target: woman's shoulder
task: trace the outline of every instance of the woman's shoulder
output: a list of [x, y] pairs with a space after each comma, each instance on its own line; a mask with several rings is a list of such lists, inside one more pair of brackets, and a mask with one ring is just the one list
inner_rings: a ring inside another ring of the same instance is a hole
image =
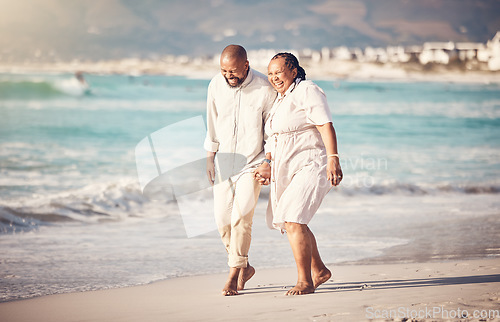
[[297, 87], [297, 89], [301, 92], [305, 94], [318, 92], [324, 95], [326, 94], [324, 92], [317, 84], [310, 80], [302, 80]]

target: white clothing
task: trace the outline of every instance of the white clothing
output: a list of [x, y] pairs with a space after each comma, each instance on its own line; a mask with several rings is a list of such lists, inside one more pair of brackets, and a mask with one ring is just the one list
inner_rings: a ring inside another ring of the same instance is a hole
[[261, 185], [253, 178], [253, 173], [243, 173], [235, 183], [230, 179], [220, 182], [216, 182], [213, 188], [214, 194], [214, 201], [215, 219], [221, 239], [228, 253], [228, 267], [246, 268], [248, 264], [248, 256], [251, 240], [251, 235], [254, 211], [258, 198], [261, 189]]
[[267, 77], [256, 71], [249, 69], [248, 75], [242, 84], [237, 87], [230, 87], [221, 73], [217, 75], [211, 80], [208, 90], [207, 101], [207, 133], [203, 148], [210, 152], [216, 152], [216, 181], [213, 189], [214, 197], [215, 218], [222, 241], [228, 253], [228, 266], [233, 267], [247, 267], [253, 217], [254, 210], [257, 203], [261, 187], [253, 177], [253, 171], [264, 160], [264, 125], [277, 94], [268, 81]]
[[[267, 77], [257, 71], [249, 69], [248, 75], [242, 85], [238, 87], [230, 87], [221, 73], [217, 74], [211, 81], [208, 88], [207, 103], [207, 133], [204, 145], [205, 150], [225, 154], [226, 158], [230, 154], [242, 156], [244, 160], [243, 164], [237, 160], [224, 160], [225, 162], [219, 162], [219, 166], [230, 167], [231, 176], [246, 172], [250, 172], [260, 164], [264, 158], [264, 125], [277, 94], [268, 81]], [[225, 168], [220, 172], [227, 172]]]
[[325, 147], [320, 134], [315, 126], [332, 122], [331, 115], [324, 92], [317, 85], [310, 81], [299, 81], [292, 84], [284, 95], [279, 95], [274, 104], [265, 126], [266, 133], [270, 138], [265, 150], [272, 153], [272, 175], [270, 196], [266, 219], [269, 227], [284, 231], [284, 222], [294, 222], [302, 224], [308, 224], [319, 207], [324, 197], [332, 187], [327, 178], [326, 167], [327, 159]]

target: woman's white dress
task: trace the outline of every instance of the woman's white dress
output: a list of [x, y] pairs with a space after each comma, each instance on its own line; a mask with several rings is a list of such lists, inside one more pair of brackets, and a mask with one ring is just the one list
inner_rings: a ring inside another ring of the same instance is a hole
[[316, 127], [332, 121], [330, 112], [324, 92], [313, 82], [305, 80], [293, 83], [285, 94], [277, 97], [265, 126], [266, 133], [269, 137], [266, 146], [266, 152], [271, 152], [272, 158], [272, 172], [270, 188], [270, 196], [266, 219], [268, 226], [283, 231], [285, 222], [293, 222], [303, 224], [308, 224], [316, 212], [325, 196], [331, 188], [331, 184], [327, 179], [326, 166], [327, 160], [326, 151], [320, 134]]

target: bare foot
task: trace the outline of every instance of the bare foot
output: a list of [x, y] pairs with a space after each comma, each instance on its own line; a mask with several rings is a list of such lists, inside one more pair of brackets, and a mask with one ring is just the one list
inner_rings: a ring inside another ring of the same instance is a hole
[[302, 282], [298, 282], [297, 285], [296, 285], [286, 293], [287, 297], [289, 295], [303, 295], [307, 294], [314, 293], [315, 289], [313, 286], [307, 283]]
[[237, 281], [229, 280], [228, 280], [224, 286], [222, 293], [223, 296], [231, 296], [240, 294], [237, 291]]
[[313, 278], [314, 286], [315, 289], [319, 286], [327, 281], [331, 278], [331, 271], [327, 268], [326, 267], [319, 272], [320, 273], [313, 274]]
[[248, 266], [245, 268], [240, 269], [239, 275], [238, 277], [237, 290], [243, 290], [246, 282], [251, 278], [252, 278], [255, 273], [255, 269], [249, 263]]
[[238, 278], [241, 269], [237, 268], [231, 267], [227, 282], [226, 283], [223, 288], [222, 293], [223, 296], [229, 296], [238, 295], [239, 293], [237, 292]]

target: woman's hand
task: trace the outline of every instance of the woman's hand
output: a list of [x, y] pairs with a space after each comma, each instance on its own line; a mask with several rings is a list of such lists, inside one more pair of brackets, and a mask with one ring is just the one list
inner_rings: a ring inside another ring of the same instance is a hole
[[334, 156], [336, 157], [328, 157], [327, 164], [327, 177], [330, 183], [334, 186], [335, 186], [339, 185], [343, 177], [343, 175], [338, 157]]
[[332, 123], [331, 122], [321, 125], [317, 125], [316, 128], [320, 133], [326, 150], [327, 156], [327, 177], [330, 183], [334, 186], [339, 185], [343, 177], [338, 155], [336, 133]]
[[254, 179], [258, 181], [260, 185], [269, 185], [271, 176], [271, 167], [267, 162], [263, 162], [254, 172]]

